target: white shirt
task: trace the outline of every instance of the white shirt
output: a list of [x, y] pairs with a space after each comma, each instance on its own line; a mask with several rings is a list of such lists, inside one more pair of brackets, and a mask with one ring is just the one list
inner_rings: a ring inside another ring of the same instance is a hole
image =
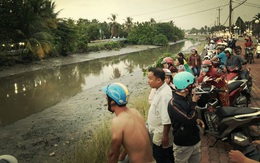
[[[152, 133], [153, 133], [153, 143], [159, 146], [161, 145], [161, 143], [163, 132], [164, 125], [171, 124], [171, 120], [170, 120], [167, 108], [168, 108], [168, 103], [172, 98], [172, 91], [170, 87], [165, 82], [161, 87], [157, 89], [154, 95], [149, 109], [148, 116], [148, 120], [147, 120], [149, 127], [149, 132]], [[169, 132], [170, 142], [172, 141], [172, 137], [173, 137], [171, 132]]]

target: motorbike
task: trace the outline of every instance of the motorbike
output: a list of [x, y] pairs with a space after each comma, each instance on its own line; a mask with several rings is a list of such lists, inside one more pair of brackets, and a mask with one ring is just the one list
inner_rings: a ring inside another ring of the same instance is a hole
[[251, 47], [246, 47], [245, 50], [246, 54], [245, 54], [247, 62], [251, 64], [252, 63], [254, 62], [253, 49], [255, 48]]
[[[241, 76], [240, 76], [237, 68], [232, 68], [234, 69], [229, 69], [227, 76], [227, 80], [229, 84], [230, 83], [234, 81], [235, 80], [240, 80], [242, 79]], [[244, 69], [242, 73], [244, 74], [244, 78], [246, 78], [242, 80], [247, 80], [247, 88], [248, 93], [251, 93], [252, 85], [253, 84], [252, 77], [250, 74], [250, 68], [245, 68], [247, 69]]]
[[214, 143], [211, 147], [214, 147], [217, 142], [220, 141], [227, 142], [234, 147], [234, 149], [240, 150], [245, 156], [255, 160], [259, 161], [260, 155], [258, 151], [254, 145], [252, 145], [252, 140], [259, 140], [260, 136], [260, 108], [236, 107], [222, 107], [219, 104], [219, 99], [215, 96], [211, 96], [211, 94], [217, 94], [222, 91], [218, 89], [212, 85], [208, 87], [203, 87], [200, 85], [195, 89], [195, 93], [200, 95], [201, 97], [197, 103], [197, 109], [200, 117], [203, 121], [205, 125], [204, 129], [198, 126], [202, 133], [203, 134], [208, 134], [212, 136], [216, 139]]
[[216, 54], [216, 50], [207, 50], [207, 52], [205, 56], [204, 55], [203, 60], [209, 60], [213, 58]]
[[260, 43], [258, 43], [256, 49], [255, 54], [256, 52], [256, 58], [259, 58], [260, 56]]
[[[228, 86], [230, 106], [239, 107], [247, 107], [251, 100], [250, 99], [251, 96], [249, 92], [248, 91], [247, 84], [247, 80], [232, 80], [232, 82], [228, 83]], [[199, 85], [204, 88], [212, 86], [213, 85], [208, 85], [207, 81], [208, 82], [209, 82], [213, 80], [212, 78], [206, 76], [205, 78], [204, 76], [203, 82]], [[218, 99], [218, 101], [220, 101], [218, 96], [219, 95], [213, 92], [214, 93], [209, 94], [209, 97], [206, 97], [205, 95], [200, 98], [201, 99], [208, 100], [206, 99], [211, 98], [213, 97]], [[218, 106], [222, 106], [220, 102]]]

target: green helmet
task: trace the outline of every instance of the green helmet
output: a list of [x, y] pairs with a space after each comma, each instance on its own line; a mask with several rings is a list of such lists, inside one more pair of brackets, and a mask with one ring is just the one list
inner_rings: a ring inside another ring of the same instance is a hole
[[181, 72], [180, 72], [175, 75], [173, 79], [173, 82], [175, 86], [178, 90], [183, 90], [189, 86], [189, 85], [194, 83], [194, 81], [195, 77], [189, 72], [185, 71]]

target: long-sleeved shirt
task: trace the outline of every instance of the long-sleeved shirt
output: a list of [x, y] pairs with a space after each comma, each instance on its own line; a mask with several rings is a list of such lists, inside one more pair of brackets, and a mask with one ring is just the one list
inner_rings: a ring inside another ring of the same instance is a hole
[[175, 93], [173, 93], [173, 97], [171, 101], [169, 102], [168, 107], [168, 113], [171, 120], [172, 125], [173, 129], [174, 142], [176, 145], [183, 146], [191, 146], [197, 144], [200, 140], [199, 130], [196, 125], [196, 121], [198, 117], [198, 115], [196, 109], [196, 103], [185, 97], [179, 95]]
[[[211, 78], [213, 79], [205, 83], [216, 86], [217, 88], [221, 88], [225, 86], [226, 84], [227, 86], [226, 79], [225, 81], [226, 76], [223, 72], [219, 72], [217, 68], [211, 67], [207, 73], [206, 71], [206, 76], [210, 77]], [[202, 72], [198, 78], [198, 83], [201, 83], [203, 80], [204, 76], [202, 76]], [[219, 78], [223, 79], [218, 82], [218, 83], [213, 80], [217, 79], [218, 78]]]
[[199, 66], [200, 67], [202, 63], [202, 61], [200, 55], [196, 54], [195, 55], [191, 54], [188, 59], [188, 64], [192, 67]]
[[227, 68], [230, 69], [228, 68], [234, 69], [232, 68], [238, 67], [239, 71], [242, 67], [242, 65], [246, 64], [247, 62], [245, 59], [238, 55], [233, 55], [229, 58], [227, 58], [226, 65]]

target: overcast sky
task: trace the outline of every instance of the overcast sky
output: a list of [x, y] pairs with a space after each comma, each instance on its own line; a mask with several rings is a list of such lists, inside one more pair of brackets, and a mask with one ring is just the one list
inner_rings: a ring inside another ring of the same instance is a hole
[[[117, 14], [117, 22], [123, 23], [127, 16], [133, 18], [133, 22], [140, 22], [149, 21], [152, 17], [158, 22], [168, 22], [172, 20], [179, 27], [183, 29], [191, 29], [192, 27], [199, 28], [206, 26], [214, 26], [215, 23], [217, 23], [218, 11], [217, 9], [220, 5], [220, 23], [228, 26], [228, 21], [226, 21], [228, 17], [229, 7], [229, 0], [53, 0], [56, 5], [56, 12], [60, 11], [58, 18], [71, 18], [76, 20], [80, 18], [89, 19], [89, 20], [96, 19], [101, 22], [105, 21], [109, 22], [108, 17], [111, 17], [111, 14]], [[255, 15], [260, 12], [260, 0], [247, 0], [244, 4], [234, 9], [233, 16], [233, 24], [235, 21], [239, 15], [244, 21], [252, 20]], [[245, 0], [233, 0], [233, 8]]]

